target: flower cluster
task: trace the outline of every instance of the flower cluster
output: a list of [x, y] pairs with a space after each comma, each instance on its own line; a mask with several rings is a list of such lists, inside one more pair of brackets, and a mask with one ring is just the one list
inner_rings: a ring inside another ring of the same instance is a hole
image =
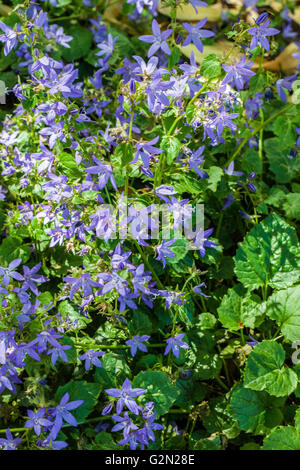
[[[62, 449], [72, 444], [84, 449], [103, 448], [106, 442], [135, 450], [167, 445], [171, 448], [203, 448], [223, 445], [220, 438], [253, 432], [256, 437], [270, 430], [262, 409], [258, 425], [245, 423], [239, 413], [244, 401], [268, 403], [267, 392], [281, 398], [285, 393], [273, 386], [249, 379], [246, 367], [245, 384], [240, 376], [240, 367], [259, 347], [282, 348], [293, 338], [290, 325], [297, 324], [297, 315], [281, 290], [288, 289], [292, 298], [298, 277], [295, 223], [299, 218], [299, 117], [290, 97], [299, 76], [296, 68], [287, 75], [265, 72], [263, 59], [276, 51], [280, 31], [272, 27], [268, 12], [257, 13], [256, 25], [247, 25], [248, 8], [255, 8], [256, 2], [246, 0], [234, 25], [230, 24], [232, 13], [222, 16], [221, 30], [236, 41], [226, 53], [211, 53], [212, 43], [221, 44], [218, 26], [206, 16], [196, 23], [180, 22], [173, 11], [170, 26], [162, 19], [157, 0], [123, 0], [119, 14], [127, 20], [122, 29], [106, 19], [105, 6], [93, 0], [70, 2], [63, 7], [72, 19], [71, 25], [61, 13], [62, 3], [52, 0], [48, 2], [24, 2], [0, 20], [1, 72], [7, 79], [7, 103], [1, 112], [0, 147], [0, 397], [0, 422], [0, 448], [7, 450], [30, 448]], [[296, 388], [295, 372], [276, 363], [270, 373], [288, 374], [289, 396]], [[219, 429], [213, 421], [223, 423], [223, 405], [228, 399], [230, 386], [233, 401], [228, 408], [236, 413]], [[290, 12], [285, 8], [277, 16], [287, 23], [284, 37], [292, 37]], [[189, 1], [196, 13], [210, 6], [199, 0]], [[266, 331], [276, 322], [274, 338], [284, 338], [282, 346]], [[198, 412], [206, 402], [217, 419], [206, 418], [211, 412]], [[283, 320], [273, 304], [288, 310]], [[247, 239], [250, 229], [263, 238], [259, 244], [253, 234]], [[282, 231], [287, 250], [277, 237]], [[277, 220], [283, 213], [292, 223]], [[244, 330], [253, 342], [245, 343]], [[223, 404], [220, 395], [225, 389], [227, 395]], [[272, 303], [267, 296], [278, 295]], [[101, 16], [94, 16], [96, 6]], [[278, 424], [283, 413], [278, 410]]]

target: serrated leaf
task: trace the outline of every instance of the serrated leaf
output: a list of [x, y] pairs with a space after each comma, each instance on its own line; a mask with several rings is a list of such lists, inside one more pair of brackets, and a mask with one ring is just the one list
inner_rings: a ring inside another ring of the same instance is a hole
[[96, 382], [102, 384], [104, 388], [109, 388], [122, 385], [122, 384], [126, 378], [130, 378], [132, 374], [131, 370], [127, 363], [125, 359], [122, 355], [114, 353], [106, 353], [101, 359], [102, 364], [102, 368], [97, 368], [94, 375]]
[[277, 136], [273, 138], [267, 139], [264, 142], [264, 149], [267, 157], [269, 161], [271, 171], [274, 173], [276, 181], [279, 183], [289, 183], [293, 179], [299, 177], [300, 173], [300, 158], [289, 158], [290, 148], [282, 149], [280, 140]]
[[65, 34], [72, 36], [74, 38], [67, 44], [71, 47], [67, 48], [61, 46], [60, 49], [63, 57], [67, 62], [71, 62], [79, 59], [87, 55], [91, 47], [92, 43], [92, 38], [93, 38], [92, 34], [88, 29], [81, 26], [71, 26], [69, 29], [65, 30]]
[[161, 145], [161, 149], [165, 150], [167, 163], [170, 165], [177, 157], [180, 151], [181, 145], [180, 141], [175, 137], [163, 137]]
[[133, 388], [142, 388], [147, 389], [147, 393], [142, 396], [144, 401], [154, 401], [155, 405], [155, 410], [158, 416], [161, 415], [166, 414], [180, 393], [176, 385], [172, 385], [166, 373], [157, 371], [145, 371], [140, 373], [133, 379]]
[[[273, 427], [281, 423], [283, 416], [279, 408], [283, 404], [282, 400], [271, 397], [265, 392], [254, 391], [246, 388], [239, 384], [238, 386], [234, 387], [230, 400], [229, 408], [232, 414], [233, 419], [237, 420], [240, 429], [249, 433], [260, 434], [265, 433], [267, 427]], [[278, 410], [274, 417], [274, 409]]]
[[267, 285], [278, 289], [291, 286], [299, 279], [300, 273], [300, 249], [295, 229], [288, 224], [276, 214], [271, 214], [259, 224], [254, 227], [246, 236], [243, 242], [240, 244], [235, 257], [235, 272], [240, 282], [251, 290]]
[[215, 78], [219, 76], [221, 72], [221, 66], [219, 58], [214, 54], [209, 54], [203, 61], [200, 70], [201, 75], [202, 75], [207, 78]]
[[81, 313], [74, 308], [69, 301], [65, 300], [60, 303], [58, 307], [58, 312], [63, 316], [61, 317], [65, 320], [69, 320], [73, 323], [74, 321], [77, 328], [78, 329], [85, 328], [87, 324], [91, 322], [91, 319], [86, 317]]
[[281, 330], [282, 333], [287, 340], [292, 341], [297, 341], [300, 337], [300, 284], [298, 286], [278, 291], [268, 298], [267, 305], [267, 316], [276, 321]]
[[23, 241], [20, 237], [11, 236], [6, 238], [2, 242], [0, 246], [0, 263], [3, 267], [7, 265], [14, 260], [21, 257], [24, 264], [30, 257], [31, 253], [30, 249], [28, 245], [22, 245]]
[[283, 347], [274, 341], [269, 340], [265, 340], [262, 342], [255, 346], [248, 358], [245, 369], [244, 382], [246, 388], [258, 391], [266, 391], [271, 395], [278, 397], [289, 395], [296, 389], [298, 381], [297, 375], [290, 369], [283, 366], [285, 358], [285, 353]]
[[295, 429], [291, 426], [282, 426], [272, 431], [264, 440], [264, 443], [262, 449], [265, 450], [300, 450], [300, 438]]
[[283, 204], [283, 208], [287, 217], [291, 219], [293, 219], [300, 220], [300, 193], [290, 193], [285, 197], [285, 201]]
[[233, 331], [238, 331], [242, 326], [253, 328], [261, 323], [264, 316], [266, 307], [264, 303], [261, 303], [260, 298], [257, 296], [247, 292], [247, 289], [241, 285], [237, 285], [228, 291], [227, 295], [223, 297], [222, 302], [218, 310], [219, 319], [223, 326]]

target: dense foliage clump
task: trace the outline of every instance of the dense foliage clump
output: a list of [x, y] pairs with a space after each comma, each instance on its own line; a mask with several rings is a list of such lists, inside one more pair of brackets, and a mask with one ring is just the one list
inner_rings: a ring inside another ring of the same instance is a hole
[[300, 251], [297, 234], [300, 211], [300, 104], [300, 75], [299, 11], [294, 0], [283, 2], [255, 0], [225, 2], [133, 0], [74, 0], [13, 1], [0, 4], [0, 121], [0, 449], [194, 449], [300, 449], [300, 369], [297, 349], [300, 344]]

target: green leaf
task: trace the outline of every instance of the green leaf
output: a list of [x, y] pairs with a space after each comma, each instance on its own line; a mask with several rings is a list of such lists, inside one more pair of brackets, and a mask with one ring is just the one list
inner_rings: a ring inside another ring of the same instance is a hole
[[261, 323], [265, 313], [266, 307], [265, 303], [261, 303], [260, 298], [256, 295], [248, 293], [247, 289], [242, 286], [243, 285], [238, 284], [228, 291], [227, 295], [223, 297], [221, 304], [218, 310], [219, 319], [223, 326], [228, 329], [234, 331], [240, 330], [243, 326], [253, 328], [257, 326]]
[[77, 329], [81, 329], [86, 327], [86, 325], [90, 323], [92, 319], [88, 318], [87, 318], [73, 307], [68, 300], [64, 300], [59, 304], [58, 308], [58, 312], [61, 314], [63, 319], [66, 320], [67, 318], [72, 322], [76, 322], [77, 328]]
[[96, 381], [103, 384], [105, 388], [109, 388], [114, 387], [117, 385], [122, 385], [125, 379], [131, 377], [131, 370], [126, 361], [124, 357], [119, 354], [113, 353], [106, 353], [101, 359], [102, 367], [96, 369], [94, 377]]
[[117, 163], [121, 166], [126, 166], [129, 162], [133, 160], [133, 150], [132, 145], [128, 143], [122, 142], [122, 143], [118, 145], [115, 152], [118, 160]]
[[264, 142], [264, 148], [267, 158], [269, 161], [271, 171], [274, 173], [276, 181], [280, 183], [289, 183], [293, 179], [299, 177], [300, 173], [300, 161], [298, 157], [293, 159], [289, 158], [289, 148], [283, 149], [282, 150], [280, 138], [276, 137], [274, 138], [266, 139]]
[[289, 395], [296, 389], [298, 381], [297, 375], [290, 369], [283, 366], [285, 358], [285, 353], [283, 347], [274, 341], [269, 340], [265, 340], [262, 342], [255, 346], [248, 358], [245, 369], [244, 382], [246, 388], [258, 391], [266, 391], [271, 395], [279, 397]]
[[98, 397], [101, 390], [101, 386], [97, 383], [89, 383], [85, 381], [69, 381], [66, 385], [58, 387], [55, 398], [58, 403], [67, 391], [70, 397], [68, 401], [84, 400], [84, 403], [80, 405], [77, 409], [71, 411], [71, 413], [76, 419], [78, 423], [83, 422], [84, 420], [93, 410], [98, 401]]
[[300, 220], [300, 193], [290, 193], [285, 197], [285, 201], [283, 204], [283, 208], [287, 217], [291, 219], [293, 219]]
[[217, 56], [216, 54], [209, 54], [203, 61], [201, 66], [200, 73], [202, 75], [207, 78], [214, 78], [218, 77], [221, 73], [221, 65], [220, 60]]
[[120, 445], [116, 444], [111, 434], [107, 432], [102, 432], [98, 433], [95, 439], [96, 446], [91, 446], [90, 449], [93, 450], [97, 449], [98, 450], [120, 450]]
[[[187, 248], [187, 243], [185, 239], [183, 238], [179, 238], [168, 248], [174, 253], [174, 257], [170, 258], [172, 257], [166, 258], [167, 265], [168, 264], [177, 264], [179, 261], [185, 257], [188, 251]], [[176, 233], [175, 236], [176, 238]]]
[[215, 166], [211, 166], [208, 171], [209, 177], [208, 181], [208, 185], [207, 188], [216, 193], [218, 185], [221, 180], [224, 173], [222, 169], [219, 167]]
[[172, 48], [171, 52], [171, 56], [169, 57], [168, 66], [169, 70], [171, 70], [178, 62], [181, 56], [181, 52], [179, 48], [176, 46]]
[[68, 177], [69, 176], [73, 178], [78, 178], [81, 176], [81, 172], [78, 168], [78, 165], [75, 160], [73, 155], [69, 154], [65, 152], [62, 152], [59, 157], [60, 162], [66, 173]]
[[264, 443], [262, 449], [265, 450], [300, 450], [300, 438], [295, 429], [291, 426], [282, 426], [272, 431], [264, 440]]
[[174, 404], [175, 407], [181, 407], [187, 409], [188, 406], [191, 410], [195, 403], [201, 403], [205, 396], [206, 392], [206, 388], [198, 383], [192, 380], [185, 380], [181, 379], [176, 382], [176, 385], [180, 393], [176, 400]]
[[177, 157], [180, 151], [181, 145], [180, 141], [175, 137], [172, 137], [166, 136], [162, 138], [161, 149], [165, 150], [166, 154], [166, 159], [168, 164], [171, 165], [172, 163]]
[[221, 440], [220, 436], [214, 435], [210, 436], [212, 437], [205, 438], [198, 441], [193, 444], [193, 450], [221, 450], [222, 446], [221, 445]]
[[300, 250], [296, 232], [295, 230], [276, 214], [271, 214], [259, 224], [254, 227], [246, 236], [243, 242], [240, 244], [235, 257], [235, 271], [239, 281], [251, 290], [266, 285], [279, 289], [291, 286], [299, 279], [300, 271]]
[[65, 34], [72, 36], [74, 38], [67, 44], [71, 47], [67, 48], [61, 46], [60, 49], [63, 58], [68, 62], [72, 62], [86, 56], [91, 48], [93, 36], [89, 29], [81, 26], [71, 26], [69, 29], [65, 30]]
[[279, 291], [268, 298], [267, 305], [267, 316], [276, 321], [281, 330], [282, 333], [286, 339], [292, 342], [299, 340], [300, 336], [300, 284], [298, 286]]
[[180, 393], [179, 389], [176, 385], [172, 385], [166, 373], [157, 371], [145, 371], [139, 373], [134, 379], [133, 384], [133, 388], [142, 388], [147, 390], [146, 394], [141, 396], [144, 402], [149, 401], [153, 401], [155, 404], [155, 410], [158, 416], [166, 414]]
[[222, 362], [218, 354], [211, 352], [207, 352], [201, 349], [197, 350], [190, 348], [188, 351], [188, 358], [186, 362], [187, 367], [192, 367], [193, 375], [196, 380], [207, 380], [215, 378], [219, 375], [222, 367]]
[[274, 122], [273, 127], [274, 133], [279, 137], [280, 141], [280, 149], [290, 148], [294, 146], [295, 142], [295, 138], [293, 130], [291, 121], [284, 116], [278, 116]]
[[30, 258], [31, 254], [30, 249], [28, 245], [22, 245], [23, 241], [20, 237], [11, 236], [6, 238], [2, 242], [0, 246], [0, 263], [3, 267], [7, 265], [14, 260], [21, 257], [24, 264]]
[[267, 428], [273, 427], [280, 424], [283, 419], [283, 416], [279, 408], [283, 404], [282, 399], [278, 399], [271, 397], [265, 392], [261, 392], [255, 391], [245, 388], [241, 385], [238, 385], [233, 388], [230, 400], [229, 409], [231, 411], [233, 419], [237, 420], [240, 429], [249, 433], [260, 434], [264, 434]]
[[243, 170], [248, 174], [254, 172], [258, 174], [261, 174], [262, 170], [262, 162], [259, 156], [258, 151], [252, 148], [253, 149], [248, 148], [250, 149], [247, 149], [242, 159], [241, 166], [242, 164], [242, 170]]
[[202, 420], [203, 425], [209, 434], [216, 433], [221, 433], [229, 439], [233, 439], [239, 435], [240, 431], [237, 422], [233, 418], [229, 409], [228, 403], [225, 397], [219, 398], [214, 398], [209, 401], [207, 412], [203, 413]]
[[298, 434], [299, 436], [300, 434], [300, 409], [299, 407], [296, 411], [295, 418], [295, 427]]

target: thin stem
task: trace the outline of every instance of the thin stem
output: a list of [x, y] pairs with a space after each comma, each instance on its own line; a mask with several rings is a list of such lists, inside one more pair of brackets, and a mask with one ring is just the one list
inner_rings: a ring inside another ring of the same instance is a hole
[[246, 143], [254, 136], [279, 116], [283, 114], [294, 106], [292, 103], [287, 106], [278, 112], [273, 114], [273, 115], [253, 130], [249, 135], [249, 136], [245, 137], [237, 149], [233, 154], [228, 160], [226, 165], [228, 166], [237, 156], [240, 152]]
[[215, 379], [224, 390], [228, 391], [229, 388], [226, 386], [220, 378], [221, 377], [216, 376]]

